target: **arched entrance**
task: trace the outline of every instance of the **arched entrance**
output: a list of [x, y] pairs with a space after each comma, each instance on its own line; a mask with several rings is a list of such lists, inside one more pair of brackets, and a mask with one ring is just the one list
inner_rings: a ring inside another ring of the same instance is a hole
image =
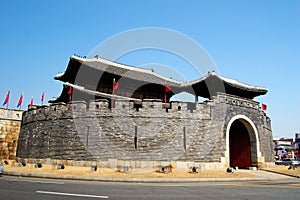
[[257, 130], [253, 123], [250, 119], [243, 115], [239, 115], [231, 119], [228, 125], [227, 130], [227, 146], [229, 162], [229, 166], [242, 168], [246, 168], [250, 167], [257, 166], [259, 154], [258, 155], [259, 149], [259, 144]]
[[251, 153], [250, 144], [250, 140], [248, 132], [246, 128], [243, 123], [239, 120], [235, 120], [232, 124], [230, 128], [229, 137], [230, 153], [229, 151], [230, 159], [230, 166], [236, 166], [240, 168], [246, 168], [251, 166], [251, 156], [250, 151]]

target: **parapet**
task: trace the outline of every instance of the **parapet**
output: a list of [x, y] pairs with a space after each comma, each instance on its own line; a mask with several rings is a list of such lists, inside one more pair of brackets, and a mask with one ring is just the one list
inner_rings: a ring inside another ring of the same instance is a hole
[[145, 116], [149, 117], [163, 114], [167, 116], [178, 113], [178, 114], [182, 113], [184, 116], [204, 118], [210, 118], [211, 106], [213, 106], [220, 103], [234, 106], [245, 107], [252, 109], [259, 109], [259, 103], [255, 101], [231, 95], [219, 93], [214, 99], [199, 103], [175, 101], [165, 103], [158, 99], [148, 99], [133, 101], [135, 100], [129, 100], [115, 99], [113, 103], [114, 105], [106, 99], [102, 99], [92, 100], [88, 103], [84, 101], [74, 101], [67, 103], [56, 103], [49, 106], [34, 106], [24, 113], [23, 124], [31, 121], [64, 118], [72, 118], [74, 114], [78, 116], [82, 116], [94, 113], [97, 115], [110, 115], [110, 113], [119, 114], [121, 117], [124, 112], [128, 112], [134, 116]]
[[98, 100], [93, 100], [89, 102], [89, 111], [104, 111], [109, 109], [109, 104], [108, 100], [104, 99], [100, 99]]
[[186, 113], [190, 115], [196, 114], [195, 118], [201, 116], [207, 118], [210, 114], [210, 106], [206, 103], [193, 103], [189, 102], [173, 101], [166, 104], [160, 100], [154, 99], [146, 99], [142, 101], [131, 101], [125, 100], [115, 99], [113, 108], [111, 106], [111, 102], [105, 99], [100, 99], [96, 100], [92, 100], [88, 103], [84, 101], [72, 101], [68, 103], [55, 103], [48, 106], [34, 106], [24, 112], [23, 123], [24, 124], [34, 121], [48, 120], [64, 118], [71, 118], [75, 116], [82, 117], [95, 113], [97, 115], [109, 115], [112, 113], [121, 115], [127, 112], [134, 116], [141, 116], [145, 115], [148, 117], [156, 117], [157, 115], [161, 116], [161, 114], [168, 116], [174, 114]]
[[22, 116], [23, 112], [22, 110], [12, 110], [1, 108], [0, 109], [0, 119], [5, 120], [9, 120], [20, 121], [22, 120]]
[[72, 101], [70, 102], [66, 105], [67, 109], [68, 110], [74, 112], [78, 112], [83, 113], [81, 112], [86, 112], [87, 108], [87, 103], [84, 101]]

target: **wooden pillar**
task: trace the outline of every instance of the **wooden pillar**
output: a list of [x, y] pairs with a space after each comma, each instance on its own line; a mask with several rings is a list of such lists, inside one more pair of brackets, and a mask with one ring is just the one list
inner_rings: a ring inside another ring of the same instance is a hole
[[195, 103], [199, 102], [198, 101], [198, 95], [195, 94]]

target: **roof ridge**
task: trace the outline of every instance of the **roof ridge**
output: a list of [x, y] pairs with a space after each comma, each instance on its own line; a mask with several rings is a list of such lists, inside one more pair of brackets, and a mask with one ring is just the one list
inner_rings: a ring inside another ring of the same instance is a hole
[[185, 82], [183, 82], [168, 78], [156, 73], [152, 70], [150, 69], [133, 66], [120, 63], [103, 58], [99, 56], [91, 58], [82, 57], [75, 55], [74, 55], [70, 57], [79, 60], [83, 62], [97, 62], [106, 64], [118, 67], [125, 69], [137, 71], [138, 72], [150, 74], [155, 76], [158, 78], [163, 79], [169, 82], [173, 82], [175, 84], [181, 84]]

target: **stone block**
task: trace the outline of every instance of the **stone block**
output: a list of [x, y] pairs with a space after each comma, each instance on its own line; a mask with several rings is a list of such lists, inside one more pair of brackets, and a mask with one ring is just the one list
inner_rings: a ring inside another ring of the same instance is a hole
[[147, 161], [141, 161], [140, 164], [140, 168], [147, 168], [148, 164]]
[[154, 167], [154, 162], [152, 161], [146, 161], [147, 163], [147, 168], [154, 168], [155, 166]]
[[249, 170], [253, 170], [253, 171], [257, 170], [257, 167], [249, 167]]
[[181, 169], [190, 169], [190, 166], [191, 168], [194, 164], [194, 162], [187, 162], [177, 161], [176, 164], [176, 168]]
[[140, 168], [140, 161], [135, 161], [137, 160], [134, 161], [130, 161], [130, 166], [132, 166], [134, 168]]
[[117, 160], [117, 166], [124, 166], [125, 164], [123, 160]]
[[108, 159], [108, 166], [111, 168], [117, 168], [118, 162], [118, 160], [116, 159]]

